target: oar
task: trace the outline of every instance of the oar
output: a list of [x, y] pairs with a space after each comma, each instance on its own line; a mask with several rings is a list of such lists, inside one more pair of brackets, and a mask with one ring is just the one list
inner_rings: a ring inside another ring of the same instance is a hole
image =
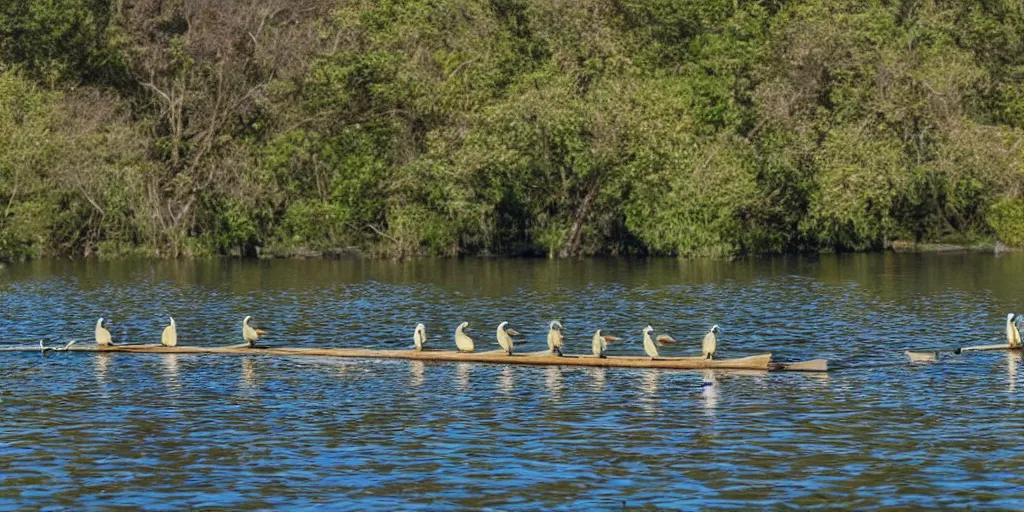
[[772, 363], [769, 368], [774, 371], [789, 371], [812, 372], [827, 372], [829, 369], [827, 359], [816, 359], [812, 360], [790, 363]]
[[1023, 347], [1013, 347], [1008, 344], [1000, 344], [996, 345], [990, 345], [972, 346], [960, 347], [954, 350], [955, 355], [963, 352], [974, 351], [1010, 350], [1019, 350]]

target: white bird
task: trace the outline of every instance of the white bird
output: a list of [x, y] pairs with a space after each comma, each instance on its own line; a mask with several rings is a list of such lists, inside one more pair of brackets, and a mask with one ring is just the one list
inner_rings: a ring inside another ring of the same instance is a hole
[[98, 346], [109, 346], [113, 345], [110, 332], [104, 327], [104, 318], [100, 317], [97, 321], [95, 327], [95, 340]]
[[250, 347], [254, 347], [260, 336], [268, 334], [267, 332], [257, 329], [252, 328], [249, 324], [252, 316], [247, 316], [243, 319], [242, 328], [243, 339], [247, 342]]
[[702, 354], [705, 359], [713, 359], [717, 349], [717, 334], [720, 330], [718, 324], [712, 326], [708, 333], [704, 337], [702, 341]]
[[513, 355], [514, 351], [514, 342], [511, 337], [520, 334], [512, 328], [506, 328], [508, 322], [506, 321], [499, 324], [496, 331], [496, 335], [498, 343], [505, 352], [509, 355]]
[[660, 356], [659, 355], [655, 343], [650, 334], [655, 330], [649, 325], [643, 329], [643, 345], [645, 353], [652, 359]]
[[414, 332], [414, 341], [416, 351], [422, 351], [425, 344], [427, 340], [427, 337], [424, 324], [420, 323], [415, 326]]
[[474, 352], [474, 340], [463, 331], [469, 330], [469, 322], [463, 322], [456, 328], [454, 338], [459, 352]]
[[1021, 317], [1012, 313], [1007, 314], [1006, 331], [1007, 340], [1010, 347], [1020, 347], [1022, 343], [1020, 331], [1016, 324]]
[[562, 349], [563, 342], [562, 325], [558, 320], [550, 322], [549, 327], [549, 331], [547, 337], [548, 346], [551, 353], [556, 353], [560, 356], [563, 356]]
[[170, 323], [163, 331], [161, 339], [161, 345], [169, 347], [175, 347], [177, 344], [176, 325], [174, 319], [170, 316]]
[[606, 335], [602, 335], [602, 330], [598, 329], [595, 333], [592, 340], [592, 349], [594, 357], [602, 358], [606, 358], [607, 343], [611, 341], [617, 341], [620, 339], [613, 336]]

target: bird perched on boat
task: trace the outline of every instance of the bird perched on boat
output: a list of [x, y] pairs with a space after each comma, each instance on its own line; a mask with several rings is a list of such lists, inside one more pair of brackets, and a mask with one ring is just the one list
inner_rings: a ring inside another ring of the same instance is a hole
[[260, 336], [266, 335], [268, 333], [259, 329], [255, 329], [248, 324], [251, 319], [251, 316], [247, 316], [243, 319], [242, 328], [243, 339], [248, 343], [250, 347], [254, 347]]
[[702, 341], [702, 354], [705, 359], [713, 359], [717, 349], [717, 334], [720, 330], [717, 324], [711, 327], [709, 331], [704, 337]]
[[598, 329], [595, 333], [592, 340], [592, 349], [594, 357], [602, 358], [606, 358], [607, 343], [613, 341], [618, 341], [620, 338], [608, 335], [603, 335], [601, 329]]
[[473, 352], [475, 346], [474, 341], [470, 336], [465, 333], [465, 331], [470, 329], [468, 322], [463, 322], [456, 328], [454, 337], [457, 348], [459, 352]]
[[1007, 340], [1010, 347], [1021, 347], [1022, 343], [1021, 336], [1018, 325], [1017, 325], [1020, 320], [1021, 316], [1010, 312], [1007, 316], [1006, 331]]
[[562, 324], [556, 320], [549, 323], [549, 331], [547, 337], [548, 346], [551, 353], [557, 353], [557, 355], [562, 356], [563, 335], [562, 334]]
[[424, 324], [420, 323], [415, 326], [414, 332], [414, 343], [416, 351], [422, 351], [424, 346], [427, 340], [427, 337]]
[[110, 332], [104, 327], [104, 318], [100, 317], [97, 321], [95, 327], [95, 340], [98, 346], [110, 346], [113, 344]]
[[644, 350], [648, 357], [653, 358], [659, 357], [658, 351], [654, 341], [651, 336], [651, 334], [654, 330], [652, 326], [648, 325], [643, 330], [643, 344]]
[[506, 327], [509, 322], [506, 321], [499, 324], [496, 331], [496, 335], [498, 343], [505, 352], [509, 355], [513, 355], [514, 351], [514, 342], [511, 337], [519, 335], [519, 333], [513, 329]]
[[176, 324], [173, 318], [169, 316], [170, 323], [163, 331], [161, 339], [161, 345], [169, 347], [174, 347], [177, 345]]

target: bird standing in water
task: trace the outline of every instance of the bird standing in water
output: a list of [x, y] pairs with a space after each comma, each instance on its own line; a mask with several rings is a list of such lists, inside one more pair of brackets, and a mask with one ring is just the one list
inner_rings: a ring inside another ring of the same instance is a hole
[[512, 328], [506, 328], [508, 322], [506, 321], [498, 325], [496, 332], [496, 335], [498, 343], [505, 352], [509, 355], [513, 355], [514, 351], [514, 342], [511, 337], [520, 334]]
[[104, 325], [104, 318], [99, 318], [96, 323], [95, 328], [95, 340], [98, 346], [109, 346], [113, 345], [111, 335]]
[[475, 347], [474, 340], [463, 331], [470, 329], [468, 322], [463, 322], [456, 328], [455, 332], [454, 339], [459, 352], [473, 352]]
[[243, 319], [242, 328], [243, 339], [248, 343], [249, 347], [254, 347], [260, 336], [268, 333], [259, 329], [255, 329], [248, 324], [251, 319], [251, 316], [247, 316]]
[[562, 325], [558, 320], [550, 322], [549, 327], [549, 331], [547, 337], [548, 346], [551, 353], [557, 353], [557, 355], [562, 356], [562, 347], [564, 339], [562, 333]]
[[643, 330], [643, 344], [644, 350], [647, 356], [653, 359], [659, 357], [658, 351], [654, 341], [651, 336], [651, 334], [654, 330], [652, 326], [648, 325]]
[[425, 328], [424, 324], [420, 323], [415, 327], [414, 332], [414, 343], [416, 351], [422, 351], [427, 339]]
[[169, 347], [175, 347], [177, 344], [176, 325], [174, 319], [171, 317], [169, 317], [171, 323], [163, 330], [161, 340], [161, 345]]
[[702, 354], [705, 359], [713, 359], [717, 349], [717, 334], [719, 331], [719, 327], [717, 324], [712, 326], [708, 333], [704, 337], [702, 341]]

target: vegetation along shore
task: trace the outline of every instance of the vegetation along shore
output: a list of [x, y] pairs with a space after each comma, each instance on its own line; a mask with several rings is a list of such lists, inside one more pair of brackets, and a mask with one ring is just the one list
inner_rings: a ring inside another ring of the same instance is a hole
[[357, 253], [386, 257], [477, 254], [733, 256], [743, 254], [883, 249], [893, 242], [1024, 247], [1024, 8], [1013, 2], [943, 2], [583, 0], [574, 3], [545, 0], [256, 0], [209, 3], [203, 0], [20, 0], [0, 5], [0, 260], [63, 256], [315, 255]]

